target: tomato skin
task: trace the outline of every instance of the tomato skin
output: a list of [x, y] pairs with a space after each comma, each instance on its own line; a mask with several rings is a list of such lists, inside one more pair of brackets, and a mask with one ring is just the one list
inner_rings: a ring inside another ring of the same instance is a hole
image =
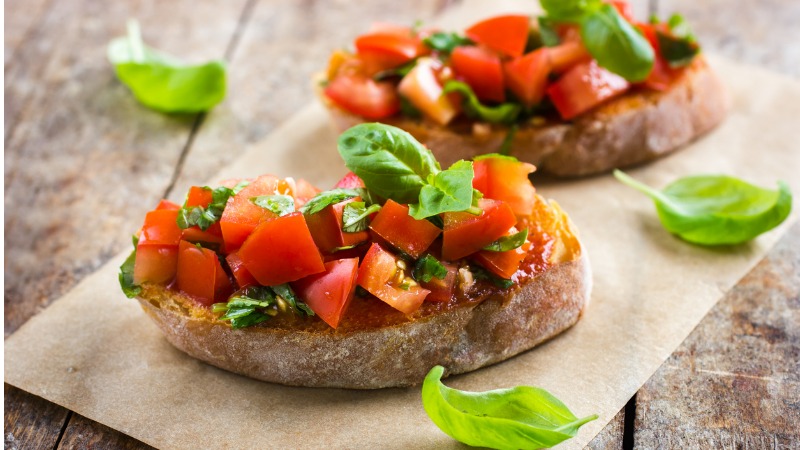
[[530, 216], [536, 202], [536, 192], [528, 177], [536, 168], [532, 164], [501, 157], [483, 157], [474, 161], [473, 166], [475, 175], [473, 179], [473, 187], [481, 192], [487, 198], [506, 202], [518, 217]]
[[349, 172], [341, 179], [335, 184], [334, 188], [364, 188], [365, 186], [364, 182], [355, 174], [351, 171]]
[[591, 56], [581, 41], [567, 41], [556, 46], [546, 48], [548, 59], [552, 72], [557, 73], [562, 73], [582, 62], [590, 61]]
[[257, 196], [281, 194], [292, 195], [291, 186], [285, 181], [271, 175], [262, 175], [252, 182], [229, 200], [219, 222], [227, 251], [230, 252], [238, 249], [258, 225], [265, 220], [276, 217], [276, 215], [268, 210], [254, 204], [250, 199]]
[[206, 208], [213, 200], [213, 191], [208, 188], [197, 186], [192, 186], [188, 192], [185, 204], [188, 207], [200, 206]]
[[186, 241], [181, 241], [178, 249], [177, 274], [176, 279], [178, 289], [194, 298], [205, 306], [209, 306], [217, 300], [227, 298], [231, 291], [231, 285], [225, 273], [215, 252], [204, 248], [200, 248]]
[[333, 101], [336, 105], [349, 112], [373, 120], [383, 119], [392, 116], [400, 111], [400, 101], [394, 86], [387, 82], [377, 82], [367, 76], [342, 74], [329, 81], [324, 90], [325, 95]]
[[180, 205], [165, 199], [162, 199], [159, 203], [155, 209], [156, 210], [178, 210], [180, 209]]
[[663, 91], [668, 90], [673, 83], [682, 73], [682, 69], [672, 69], [662, 54], [659, 45], [657, 35], [657, 29], [658, 25], [643, 23], [636, 25], [648, 41], [654, 50], [655, 56], [653, 68], [647, 78], [644, 80], [643, 85], [647, 88], [659, 91]]
[[442, 251], [442, 258], [447, 261], [455, 261], [478, 251], [506, 234], [509, 229], [516, 224], [517, 219], [508, 203], [483, 198], [479, 202], [479, 207], [482, 211], [480, 215], [475, 215], [465, 212], [449, 212], [443, 214], [444, 227]]
[[513, 57], [517, 57], [523, 54], [528, 39], [530, 24], [530, 20], [528, 16], [522, 15], [504, 15], [486, 19], [475, 24], [468, 28], [465, 33], [470, 39], [504, 55]]
[[408, 315], [417, 310], [428, 295], [430, 291], [417, 285], [412, 286], [407, 290], [397, 287], [394, 278], [398, 270], [397, 262], [399, 258], [384, 249], [378, 243], [373, 243], [363, 260], [359, 268], [357, 284], [378, 298], [394, 308]]
[[140, 284], [146, 282], [164, 285], [169, 284], [175, 277], [177, 271], [178, 251], [178, 246], [144, 245], [137, 247], [133, 279], [135, 284]]
[[238, 253], [246, 268], [261, 285], [271, 286], [297, 280], [306, 276], [324, 271], [324, 266], [322, 258], [315, 244], [302, 213], [297, 212], [262, 222], [243, 243]]
[[303, 179], [297, 179], [294, 191], [295, 208], [298, 209], [306, 204], [310, 200], [320, 192], [322, 191], [307, 181]]
[[425, 301], [440, 302], [447, 302], [451, 300], [454, 293], [457, 277], [457, 273], [458, 269], [456, 265], [451, 263], [444, 262], [442, 263], [447, 270], [447, 274], [443, 280], [434, 277], [428, 282], [421, 282], [420, 284], [422, 287], [431, 291], [429, 295], [425, 299]]
[[427, 53], [428, 49], [422, 43], [420, 39], [415, 36], [409, 31], [404, 34], [397, 32], [384, 32], [380, 31], [360, 36], [355, 40], [355, 47], [360, 58], [369, 66], [373, 61], [378, 62], [374, 66], [378, 70], [390, 69], [399, 66]]
[[563, 119], [568, 120], [588, 111], [603, 102], [627, 91], [630, 85], [625, 79], [600, 67], [595, 60], [579, 64], [568, 71], [549, 87], [547, 93]]
[[241, 289], [253, 285], [258, 285], [257, 281], [247, 269], [237, 252], [233, 252], [226, 256], [226, 260], [237, 283], [240, 290]]
[[333, 328], [336, 329], [344, 313], [352, 300], [355, 289], [358, 272], [358, 258], [351, 258], [347, 259], [340, 259], [325, 263], [325, 272], [308, 276], [292, 283], [292, 287], [299, 297], [324, 321]]
[[442, 126], [447, 125], [458, 113], [458, 108], [453, 104], [448, 96], [443, 94], [443, 88], [436, 76], [434, 62], [429, 58], [421, 58], [410, 72], [404, 76], [398, 87], [398, 92], [406, 98], [417, 108], [427, 116]]
[[393, 246], [415, 259], [420, 257], [440, 234], [441, 230], [429, 221], [425, 220], [417, 220], [410, 216], [408, 207], [389, 199], [373, 219], [370, 225], [371, 230]]
[[353, 233], [344, 232], [342, 229], [343, 223], [343, 212], [347, 204], [356, 201], [362, 201], [360, 197], [354, 197], [326, 207], [317, 213], [306, 216], [305, 220], [314, 242], [321, 251], [325, 253], [333, 253], [335, 249], [352, 245], [356, 245], [369, 239], [369, 234], [366, 230]]
[[507, 62], [503, 66], [505, 78], [508, 87], [524, 105], [531, 106], [540, 103], [544, 96], [550, 70], [550, 61], [547, 48], [540, 48], [530, 53]]
[[465, 80], [473, 90], [478, 98], [485, 101], [501, 102], [505, 101], [505, 91], [502, 66], [499, 57], [486, 48], [467, 46], [461, 46], [454, 49], [451, 55], [451, 62], [454, 72]]
[[168, 209], [159, 209], [151, 211], [146, 214], [139, 238], [139, 245], [148, 245], [177, 246], [180, 242], [182, 231], [177, 224], [178, 210]]
[[[518, 269], [521, 263], [525, 258], [532, 245], [530, 242], [526, 241], [521, 247], [503, 252], [495, 252], [482, 250], [474, 254], [473, 257], [479, 264], [494, 274], [502, 278], [511, 279]], [[509, 235], [517, 232], [516, 227], [506, 235]]]

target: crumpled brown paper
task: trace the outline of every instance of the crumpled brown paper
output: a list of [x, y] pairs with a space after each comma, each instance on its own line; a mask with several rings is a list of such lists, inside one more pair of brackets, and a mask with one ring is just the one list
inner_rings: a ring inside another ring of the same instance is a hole
[[[202, 446], [226, 448], [460, 448], [458, 444], [436, 428], [422, 409], [419, 388], [358, 391], [285, 387], [247, 379], [198, 362], [171, 347], [134, 301], [125, 299], [118, 286], [116, 272], [125, 255], [120, 255], [5, 340], [5, 381], [157, 447], [190, 449]], [[576, 438], [563, 444], [563, 448], [580, 448], [596, 435], [690, 332], [716, 301], [768, 251], [793, 219], [746, 245], [710, 249], [689, 245], [668, 234], [661, 228], [650, 200], [606, 175], [588, 179], [538, 185], [539, 192], [560, 202], [579, 227], [594, 269], [594, 293], [586, 315], [575, 327], [549, 343], [495, 366], [446, 380], [447, 384], [461, 389], [482, 390], [525, 384], [545, 387], [565, 402], [579, 417], [598, 412], [600, 419], [583, 427]], [[671, 156], [628, 173], [658, 188], [683, 175], [727, 172], [763, 186], [774, 186], [778, 178], [788, 181], [795, 194], [800, 194], [800, 157], [796, 131], [800, 114], [800, 83], [759, 69], [710, 58], [732, 93], [733, 108], [723, 125], [698, 142]], [[218, 179], [271, 173], [305, 178], [322, 187], [330, 186], [345, 172], [335, 148], [335, 138], [322, 107], [312, 104], [222, 172]]]

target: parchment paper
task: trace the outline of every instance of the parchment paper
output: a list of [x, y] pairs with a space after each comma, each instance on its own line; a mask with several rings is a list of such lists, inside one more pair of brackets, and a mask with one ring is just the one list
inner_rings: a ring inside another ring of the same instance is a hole
[[[247, 379], [195, 361], [171, 347], [134, 301], [125, 299], [118, 288], [116, 272], [125, 255], [119, 255], [5, 340], [5, 381], [160, 448], [460, 448], [429, 421], [421, 405], [419, 388], [361, 391], [291, 388]], [[586, 315], [574, 328], [549, 343], [496, 366], [448, 379], [445, 383], [461, 389], [482, 390], [525, 384], [544, 387], [563, 400], [579, 417], [598, 412], [600, 419], [587, 425], [563, 448], [580, 448], [595, 436], [689, 333], [718, 299], [766, 253], [796, 216], [796, 212], [783, 226], [745, 245], [711, 249], [689, 245], [666, 233], [658, 222], [651, 201], [606, 175], [579, 181], [538, 184], [539, 192], [560, 202], [579, 227], [594, 270], [594, 293]], [[796, 195], [800, 194], [800, 155], [796, 147], [800, 112], [800, 83], [759, 69], [710, 58], [732, 93], [733, 109], [723, 125], [697, 143], [669, 157], [628, 173], [659, 188], [682, 175], [727, 172], [763, 186], [774, 186], [778, 178], [788, 181]], [[323, 188], [332, 185], [345, 171], [335, 150], [335, 136], [320, 105], [310, 105], [220, 174], [218, 179], [272, 173], [309, 179]]]

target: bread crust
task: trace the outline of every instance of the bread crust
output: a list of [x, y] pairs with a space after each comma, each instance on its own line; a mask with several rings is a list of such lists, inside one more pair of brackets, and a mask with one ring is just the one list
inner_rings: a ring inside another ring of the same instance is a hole
[[[541, 172], [563, 177], [583, 176], [641, 164], [666, 155], [684, 146], [712, 129], [722, 121], [729, 107], [730, 101], [722, 83], [702, 57], [697, 57], [695, 61], [667, 91], [661, 92], [646, 90], [635, 91], [609, 101], [570, 122], [554, 121], [521, 124], [511, 143], [510, 154], [521, 160], [536, 165]], [[442, 127], [424, 119], [388, 118], [382, 122], [405, 129], [431, 150], [444, 168], [461, 159], [470, 159], [477, 155], [499, 151], [508, 133], [507, 126], [482, 124], [471, 129], [457, 130], [452, 127]], [[323, 102], [329, 109], [335, 128], [341, 132], [365, 120], [341, 109], [322, 96]]]

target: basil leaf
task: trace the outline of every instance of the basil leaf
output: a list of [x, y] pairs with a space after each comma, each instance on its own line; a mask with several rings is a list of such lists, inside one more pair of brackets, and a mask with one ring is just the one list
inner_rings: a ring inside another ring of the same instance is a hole
[[422, 40], [424, 45], [437, 52], [449, 55], [455, 48], [459, 46], [474, 45], [475, 43], [467, 37], [461, 36], [455, 33], [437, 32]]
[[321, 211], [326, 207], [360, 195], [359, 191], [355, 189], [344, 189], [338, 188], [331, 190], [320, 192], [302, 207], [300, 209], [301, 213], [308, 215], [315, 214]]
[[444, 93], [457, 92], [464, 96], [463, 106], [468, 116], [483, 121], [491, 123], [513, 123], [517, 118], [522, 110], [521, 105], [514, 103], [502, 103], [496, 106], [488, 106], [481, 103], [470, 86], [462, 81], [450, 80], [445, 83], [443, 90]]
[[384, 81], [391, 78], [397, 77], [401, 78], [408, 74], [416, 65], [416, 59], [398, 67], [381, 71], [374, 75], [373, 78], [376, 81]]
[[276, 315], [281, 311], [287, 311], [287, 308], [292, 312], [301, 316], [313, 316], [314, 312], [304, 303], [298, 299], [287, 283], [271, 287], [263, 286], [251, 286], [244, 289], [237, 295], [231, 297], [227, 303], [219, 303], [212, 305], [212, 311], [216, 313], [224, 313], [218, 320], [230, 320], [232, 328], [237, 329], [261, 323]]
[[232, 188], [233, 195], [237, 194], [251, 183], [251, 181], [247, 180], [243, 180], [239, 182]]
[[224, 99], [226, 91], [226, 66], [223, 61], [217, 60], [198, 65], [187, 65], [173, 57], [149, 48], [143, 44], [138, 25], [135, 21], [129, 21], [128, 26], [128, 36], [113, 39], [107, 49], [108, 59], [114, 65], [117, 76], [132, 92], [139, 102], [148, 107], [163, 112], [174, 113], [178, 112], [187, 113], [199, 112], [208, 110]]
[[778, 190], [763, 189], [733, 177], [721, 175], [704, 175], [681, 178], [667, 186], [662, 192], [641, 183], [619, 170], [615, 170], [614, 175], [620, 181], [646, 194], [654, 201], [662, 225], [670, 232], [689, 242], [704, 245], [715, 245], [736, 244], [748, 241], [780, 224], [788, 217], [792, 206], [792, 196], [787, 184], [782, 181], [778, 181]]
[[367, 208], [365, 202], [349, 202], [343, 210], [342, 227], [343, 232], [352, 233], [363, 231], [368, 228], [367, 220], [370, 215], [377, 212], [382, 208], [379, 204], [374, 204]]
[[597, 61], [599, 65], [621, 76], [629, 81], [641, 81], [647, 78], [653, 67], [655, 55], [653, 49], [647, 40], [609, 4], [603, 4], [597, 8], [588, 11], [581, 21], [581, 34], [582, 40], [588, 51]]
[[528, 234], [528, 229], [526, 228], [519, 232], [509, 236], [502, 237], [483, 248], [485, 250], [496, 252], [503, 252], [513, 250], [522, 246], [526, 242]]
[[540, 40], [544, 46], [551, 47], [559, 45], [562, 41], [556, 31], [554, 21], [545, 16], [540, 16], [536, 19], [538, 20]]
[[412, 277], [417, 281], [426, 282], [430, 282], [434, 277], [441, 280], [445, 279], [448, 273], [447, 268], [438, 260], [430, 254], [426, 254], [416, 262], [415, 266], [412, 272]]
[[289, 214], [295, 211], [294, 198], [288, 195], [277, 194], [275, 195], [269, 195], [254, 197], [250, 199], [256, 205], [266, 209], [279, 216]]
[[372, 123], [358, 124], [342, 133], [338, 140], [338, 150], [344, 160], [346, 167], [362, 179], [369, 190], [381, 197], [391, 198], [400, 203], [411, 203], [416, 201], [423, 186], [427, 184], [426, 180], [440, 171], [439, 166], [430, 151], [417, 141], [408, 133], [395, 127]]
[[271, 286], [271, 288], [277, 296], [285, 300], [294, 311], [299, 315], [314, 316], [315, 314], [308, 306], [297, 298], [291, 287], [287, 284], [280, 284], [282, 285]]
[[491, 282], [494, 285], [498, 287], [503, 289], [507, 289], [513, 286], [514, 282], [512, 280], [499, 277], [491, 273], [482, 267], [478, 266], [471, 265], [470, 270], [476, 280], [483, 280]]
[[[199, 206], [194, 206], [190, 207], [185, 205], [179, 210], [177, 221], [178, 226], [182, 229], [188, 228], [192, 226], [197, 226], [202, 230], [207, 230], [210, 226], [221, 218], [228, 200], [235, 192], [231, 189], [223, 186], [217, 188], [212, 191], [212, 200], [206, 208]], [[210, 189], [208, 186], [203, 188]]]
[[127, 298], [133, 298], [141, 293], [141, 287], [135, 284], [133, 280], [136, 255], [136, 251], [138, 243], [138, 238], [134, 235], [132, 239], [134, 249], [120, 267], [118, 277], [121, 289]]
[[473, 157], [473, 161], [478, 161], [488, 159], [500, 159], [507, 160], [515, 162], [518, 162], [518, 159], [512, 156], [500, 153], [487, 153], [489, 154], [484, 154]]
[[686, 38], [678, 38], [656, 30], [656, 35], [659, 45], [662, 54], [671, 68], [677, 68], [684, 67], [690, 64], [694, 58], [700, 51], [699, 45], [695, 42]]
[[456, 440], [471, 446], [507, 449], [552, 447], [575, 436], [582, 425], [597, 419], [597, 414], [579, 419], [559, 400], [544, 389], [526, 386], [480, 392], [468, 392], [449, 388], [440, 382], [445, 368], [441, 366], [435, 366], [430, 371], [423, 382], [422, 393], [423, 407], [430, 418], [441, 430]]
[[556, 21], [569, 22], [574, 22], [580, 19], [586, 10], [593, 6], [598, 4], [600, 0], [540, 0], [540, 3], [549, 18]]
[[462, 160], [455, 163], [449, 168], [433, 176], [431, 183], [422, 187], [419, 194], [419, 203], [409, 205], [409, 215], [418, 220], [437, 215], [444, 212], [465, 211], [472, 207], [473, 194], [472, 181], [474, 174], [472, 162]]
[[696, 38], [691, 28], [686, 20], [679, 14], [674, 14], [668, 19], [667, 24], [673, 36], [680, 38], [686, 39], [690, 41], [695, 42]]

